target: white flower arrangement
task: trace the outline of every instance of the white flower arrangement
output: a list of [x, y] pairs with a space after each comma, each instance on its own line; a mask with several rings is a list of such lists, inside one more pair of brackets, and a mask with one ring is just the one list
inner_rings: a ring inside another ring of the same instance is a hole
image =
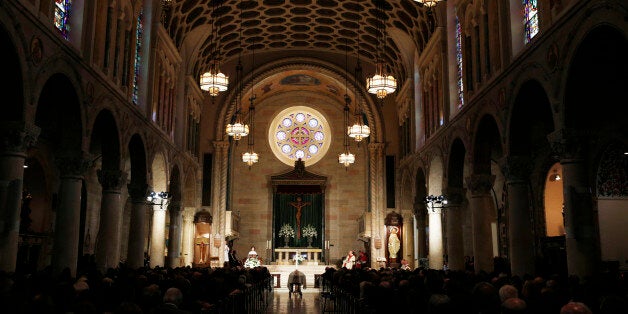
[[287, 224], [284, 224], [281, 228], [279, 232], [279, 236], [282, 237], [288, 237], [293, 238], [295, 237], [295, 233], [294, 230], [291, 225]]
[[249, 258], [245, 261], [244, 266], [246, 268], [254, 268], [260, 266], [261, 266], [260, 260], [254, 257], [250, 257], [252, 258]]
[[301, 262], [305, 261], [306, 259], [301, 253], [297, 253], [293, 256], [293, 260], [298, 264]]
[[307, 225], [302, 229], [302, 233], [304, 237], [317, 237], [317, 232], [316, 228], [312, 225]]

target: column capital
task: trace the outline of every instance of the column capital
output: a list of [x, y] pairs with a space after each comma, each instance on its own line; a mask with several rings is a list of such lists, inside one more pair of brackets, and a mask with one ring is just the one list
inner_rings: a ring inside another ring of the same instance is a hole
[[377, 153], [382, 152], [385, 147], [385, 143], [377, 142], [373, 142], [368, 144], [368, 148], [371, 153]]
[[60, 177], [82, 177], [87, 170], [93, 166], [93, 159], [91, 155], [84, 152], [79, 152], [77, 153], [62, 153], [56, 156], [55, 157], [55, 163], [60, 173]]
[[530, 175], [532, 168], [532, 163], [530, 158], [526, 156], [508, 156], [501, 158], [498, 162], [500, 167], [507, 181], [512, 182], [521, 181], [525, 181]]
[[152, 204], [151, 207], [152, 205], [153, 212], [159, 212], [159, 213], [163, 212], [165, 213], [167, 209], [166, 210], [166, 206], [164, 206], [157, 204]]
[[465, 200], [465, 196], [467, 191], [468, 190], [462, 187], [445, 187], [447, 188], [443, 188], [442, 192], [446, 195], [449, 206], [458, 206], [462, 204]]
[[568, 159], [581, 159], [583, 154], [583, 134], [573, 129], [564, 128], [550, 133], [547, 137], [553, 153], [557, 159], [561, 160]]
[[229, 141], [213, 141], [213, 145], [215, 149], [219, 150], [224, 152], [224, 151], [228, 149], [230, 145]]
[[127, 189], [133, 203], [145, 203], [146, 201], [146, 197], [148, 194], [149, 188], [148, 184], [144, 183], [145, 182], [139, 183], [132, 183], [134, 182], [127, 184]]
[[168, 205], [168, 208], [170, 212], [174, 212], [178, 213], [182, 212], [181, 207], [181, 201], [179, 200], [171, 200]]
[[98, 180], [104, 190], [115, 190], [119, 191], [126, 182], [127, 176], [127, 172], [117, 169], [98, 169], [97, 174]]
[[0, 126], [0, 152], [25, 152], [27, 148], [31, 147], [35, 144], [40, 133], [40, 128], [32, 124], [21, 121], [5, 121]]
[[495, 175], [487, 174], [474, 174], [466, 178], [467, 188], [471, 191], [472, 195], [477, 195], [488, 194], [491, 190], [495, 179]]
[[183, 219], [185, 223], [193, 223], [194, 221], [195, 211], [193, 208], [190, 208], [183, 210]]
[[440, 215], [442, 212], [442, 207], [437, 207], [429, 206], [430, 205], [426, 206], [428, 215]]

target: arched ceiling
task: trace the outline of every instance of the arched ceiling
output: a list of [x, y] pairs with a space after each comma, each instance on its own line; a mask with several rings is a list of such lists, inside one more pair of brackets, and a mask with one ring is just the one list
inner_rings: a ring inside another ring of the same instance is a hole
[[[381, 25], [380, 21], [384, 20], [389, 35], [392, 28], [407, 34], [407, 38], [412, 38], [420, 52], [432, 33], [434, 24], [432, 13], [413, 0], [348, 0], [342, 1], [320, 0], [175, 0], [165, 2], [162, 22], [179, 50], [188, 36], [200, 36], [194, 29], [207, 28], [209, 32], [201, 32], [201, 44], [192, 74], [196, 75], [208, 70], [218, 47], [223, 64], [221, 68], [228, 75], [235, 74], [233, 68], [240, 53], [246, 58], [254, 49], [257, 59], [271, 61], [280, 58], [306, 55], [310, 57], [320, 58], [343, 65], [346, 51], [345, 45], [348, 44], [350, 53], [354, 55], [359, 42], [361, 56], [366, 70], [376, 62]], [[404, 69], [402, 53], [391, 37], [387, 35], [386, 51], [382, 57], [390, 73], [399, 78], [405, 78], [410, 69]], [[215, 22], [217, 37], [211, 30]]]

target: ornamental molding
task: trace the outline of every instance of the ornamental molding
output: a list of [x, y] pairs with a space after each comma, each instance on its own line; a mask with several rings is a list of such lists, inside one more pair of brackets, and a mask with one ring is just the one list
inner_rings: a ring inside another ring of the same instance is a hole
[[0, 126], [0, 152], [25, 152], [30, 147], [35, 145], [39, 136], [41, 129], [35, 125], [21, 121], [5, 121]]

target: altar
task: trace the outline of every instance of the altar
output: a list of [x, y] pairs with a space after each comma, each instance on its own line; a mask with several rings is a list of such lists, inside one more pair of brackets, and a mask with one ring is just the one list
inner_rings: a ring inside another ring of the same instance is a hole
[[300, 254], [305, 255], [305, 260], [299, 263], [299, 265], [318, 265], [321, 260], [322, 249], [314, 248], [290, 247], [285, 248], [277, 248], [274, 250], [275, 260], [278, 265], [295, 265], [294, 256], [296, 254]]

